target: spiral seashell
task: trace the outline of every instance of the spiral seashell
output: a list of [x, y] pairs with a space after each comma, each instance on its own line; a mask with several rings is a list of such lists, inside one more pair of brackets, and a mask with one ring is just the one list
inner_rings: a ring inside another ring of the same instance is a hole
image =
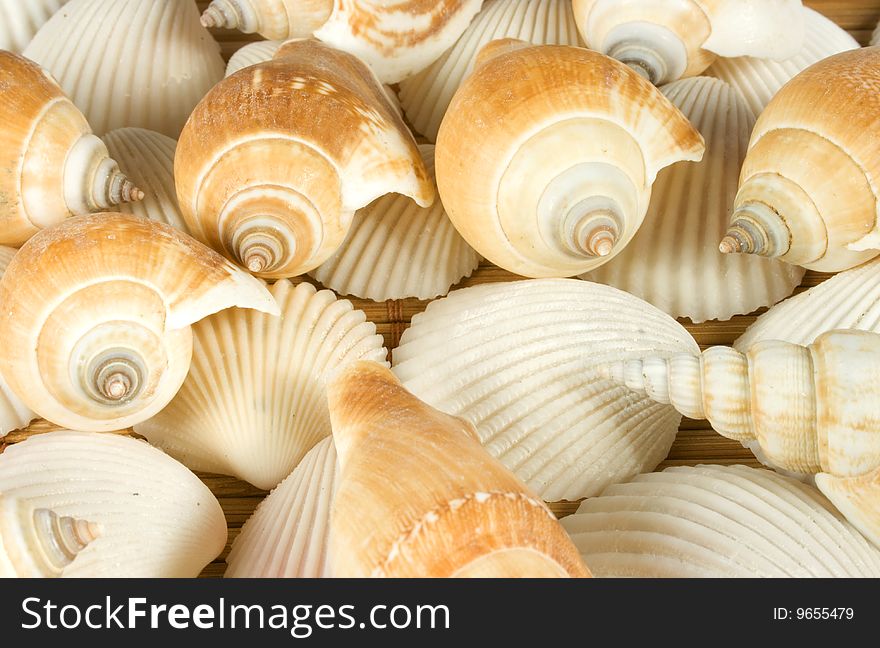
[[656, 85], [663, 85], [685, 77], [698, 75], [711, 65], [717, 55], [728, 57], [749, 56], [782, 60], [795, 55], [805, 40], [801, 0], [632, 0], [623, 4], [618, 0], [573, 0], [573, 10], [581, 36], [590, 48], [622, 61]]
[[[0, 439], [7, 435], [10, 431], [26, 427], [37, 416], [11, 390], [0, 374]], [[0, 246], [0, 279], [18, 250], [12, 248]]]
[[247, 67], [271, 60], [276, 54], [278, 50], [284, 44], [283, 40], [270, 40], [251, 43], [244, 46], [235, 52], [231, 57], [227, 66], [225, 76], [228, 77], [241, 70]]
[[642, 356], [661, 348], [663, 353], [699, 352], [694, 340], [677, 322], [645, 302], [613, 288], [577, 280], [538, 280], [482, 285], [452, 292], [447, 298], [431, 303], [424, 313], [416, 316], [393, 353], [394, 371], [406, 389], [435, 408], [473, 423], [485, 448], [546, 501], [573, 500], [597, 494], [608, 485], [652, 469], [665, 458], [678, 431], [680, 416], [669, 406], [659, 406], [604, 378], [599, 372], [602, 364]]
[[333, 574], [338, 577], [586, 577], [591, 575], [550, 510], [519, 480], [481, 448], [471, 424], [439, 412], [406, 391], [387, 367], [363, 360], [345, 369], [328, 385], [328, 401], [341, 472], [333, 506], [330, 533], [330, 554]]
[[869, 543], [815, 489], [789, 477], [744, 466], [670, 467], [661, 473], [643, 474], [628, 483], [610, 486], [601, 496], [583, 502], [577, 513], [561, 521], [596, 577], [798, 578], [880, 577], [880, 550]]
[[332, 437], [325, 437], [308, 452], [295, 470], [270, 493], [244, 525], [240, 534], [235, 540], [226, 560], [228, 564], [225, 578], [323, 578], [332, 576], [328, 550], [331, 508], [338, 482], [337, 457]]
[[[379, 301], [412, 297], [427, 300], [446, 294], [452, 285], [471, 274], [479, 265], [480, 257], [457, 232], [439, 200], [430, 208], [422, 208], [405, 196], [389, 195], [376, 201], [356, 214], [347, 238], [338, 251], [326, 262], [309, 274], [324, 285], [339, 293]], [[434, 170], [434, 146], [421, 144], [420, 149], [426, 168], [433, 177]]]
[[754, 57], [719, 58], [704, 72], [708, 76], [716, 77], [728, 83], [740, 92], [755, 115], [760, 115], [776, 94], [790, 79], [816, 62], [838, 53], [859, 48], [859, 44], [850, 34], [820, 13], [804, 7], [805, 38], [803, 47], [797, 54], [782, 61]]
[[261, 283], [170, 226], [131, 215], [108, 213], [69, 219], [62, 224], [38, 233], [16, 254], [0, 281], [0, 340], [0, 371], [10, 388], [33, 412], [57, 425], [89, 431], [118, 431], [148, 418], [163, 408], [180, 388], [189, 369], [192, 347], [191, 324], [214, 312], [235, 306], [278, 315], [277, 304]]
[[21, 53], [39, 29], [67, 0], [0, 0], [0, 50], [6, 50], [15, 53]]
[[401, 104], [409, 121], [417, 131], [432, 142], [436, 141], [441, 122], [456, 91], [473, 69], [479, 51], [492, 40], [507, 38], [519, 39], [537, 44], [581, 45], [569, 0], [485, 0], [482, 9], [455, 44], [429, 67], [400, 83]]
[[471, 246], [495, 264], [520, 275], [532, 277], [570, 276], [592, 270], [618, 254], [635, 235], [647, 210], [653, 182], [659, 170], [679, 160], [699, 161], [705, 148], [702, 138], [686, 119], [658, 90], [625, 66], [605, 56], [579, 48], [555, 46], [530, 46], [522, 41], [493, 41], [481, 54], [483, 62], [457, 91], [441, 126], [436, 149], [437, 182], [442, 201], [454, 225]]
[[755, 119], [735, 90], [720, 80], [693, 76], [665, 86], [661, 90], [703, 135], [707, 146], [706, 154], [699, 164], [680, 163], [661, 171], [654, 185], [652, 199], [645, 222], [632, 241], [617, 257], [582, 278], [609, 284], [646, 300], [674, 317], [687, 317], [696, 323], [714, 319], [726, 320], [774, 304], [792, 293], [802, 280], [805, 271], [780, 261], [753, 257], [721, 255], [717, 243], [727, 230], [729, 216], [737, 190], [739, 174]]
[[51, 71], [69, 97], [83, 111], [98, 136], [121, 127], [141, 127], [177, 138], [191, 111], [208, 90], [223, 77], [225, 65], [216, 42], [200, 24], [198, 10], [193, 2], [172, 0], [69, 0], [62, 11], [57, 12], [40, 30], [24, 51], [24, 55]]
[[0, 178], [0, 244], [18, 247], [42, 228], [51, 226], [70, 216], [105, 210], [123, 202], [140, 200], [144, 195], [120, 171], [116, 162], [110, 158], [105, 145], [94, 135], [82, 114], [62, 93], [59, 87], [43, 69], [25, 58], [0, 50], [0, 87], [15, 87], [17, 92], [4, 92], [0, 107], [0, 167], [5, 171]]
[[880, 105], [880, 50], [867, 48], [838, 54], [817, 63], [792, 79], [774, 98], [758, 120], [741, 174], [740, 187], [728, 232], [721, 243], [721, 252], [755, 254], [775, 258], [818, 271], [837, 271], [849, 269], [880, 254], [880, 207], [878, 181], [880, 174], [880, 153], [873, 143], [875, 137], [880, 137]]
[[217, 499], [198, 478], [176, 461], [144, 442], [120, 435], [59, 431], [35, 436], [6, 448], [0, 456], [0, 490], [6, 497], [23, 498], [36, 509], [49, 509], [58, 516], [86, 520], [100, 527], [100, 535], [83, 549], [63, 571], [63, 577], [194, 577], [224, 549], [227, 535], [225, 518]]

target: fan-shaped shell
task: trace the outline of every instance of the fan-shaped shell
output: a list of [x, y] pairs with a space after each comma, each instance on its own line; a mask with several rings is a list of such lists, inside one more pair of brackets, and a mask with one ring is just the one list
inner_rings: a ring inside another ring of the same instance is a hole
[[283, 40], [269, 40], [265, 41], [260, 41], [248, 44], [237, 50], [231, 57], [227, 66], [225, 76], [228, 77], [240, 70], [272, 59], [283, 44]]
[[20, 53], [24, 49], [39, 29], [67, 0], [0, 0], [0, 49]]
[[670, 353], [697, 350], [694, 340], [676, 321], [648, 304], [614, 288], [576, 280], [539, 280], [485, 285], [451, 292], [449, 297], [433, 302], [403, 335], [400, 346], [393, 352], [394, 371], [407, 389], [432, 406], [473, 423], [485, 448], [546, 500], [575, 499], [597, 494], [607, 485], [653, 468], [665, 457], [675, 437], [681, 419], [670, 406], [658, 406], [624, 388], [618, 388], [600, 375], [601, 364], [617, 359], [637, 357], [646, 349]]
[[317, 443], [305, 456], [296, 469], [273, 490], [244, 525], [240, 534], [235, 540], [227, 560], [228, 566], [224, 577], [245, 578], [315, 578], [332, 576], [329, 560], [330, 513], [338, 482], [338, 461], [332, 437], [326, 437]]
[[308, 283], [295, 286], [282, 280], [269, 289], [281, 308], [281, 318], [246, 311], [232, 310], [209, 317], [194, 326], [193, 360], [189, 375], [173, 401], [161, 413], [135, 427], [136, 431], [194, 470], [234, 475], [266, 490], [274, 487], [296, 467], [308, 450], [331, 432], [323, 384], [329, 375], [341, 367], [362, 358], [385, 362], [387, 354], [383, 341], [362, 311], [356, 310], [348, 300], [338, 300], [331, 291], [318, 291]]
[[[37, 416], [15, 395], [0, 374], [0, 439], [11, 431], [25, 427]], [[6, 269], [17, 251], [12, 248], [0, 246], [0, 278], [5, 273]]]
[[36, 508], [49, 508], [59, 515], [83, 519], [100, 525], [102, 534], [83, 550], [64, 572], [64, 577], [194, 577], [224, 549], [227, 535], [225, 518], [218, 501], [201, 481], [181, 464], [144, 442], [120, 435], [61, 431], [34, 436], [23, 442], [9, 446], [0, 456], [0, 490], [4, 495], [26, 499]]
[[40, 30], [23, 54], [48, 69], [58, 80], [61, 86], [86, 116], [97, 134], [102, 135], [113, 129], [130, 126], [146, 128], [176, 138], [193, 108], [209, 89], [223, 77], [225, 67], [218, 45], [201, 25], [195, 3], [177, 0], [118, 0], [108, 3], [103, 0], [70, 0], [62, 11], [57, 12]]
[[577, 513], [561, 521], [593, 572], [597, 577], [780, 577], [880, 577], [880, 551], [865, 540], [816, 489], [790, 478], [768, 471], [739, 466], [670, 467], [661, 473], [643, 474], [628, 483], [610, 486], [601, 496], [583, 502]]
[[675, 317], [687, 317], [696, 323], [714, 319], [724, 320], [774, 304], [792, 293], [803, 277], [804, 270], [780, 261], [755, 257], [723, 255], [718, 251], [718, 242], [725, 234], [738, 185], [739, 174], [755, 119], [735, 90], [721, 81], [704, 77], [694, 77], [669, 84], [661, 90], [702, 134], [707, 144], [706, 154], [700, 163], [679, 163], [661, 171], [654, 186], [652, 200], [644, 223], [631, 243], [614, 259], [583, 277], [611, 285], [642, 298]]
[[149, 417], [163, 408], [178, 390], [189, 369], [192, 341], [190, 324], [221, 309], [237, 306], [278, 314], [277, 304], [261, 283], [170, 226], [131, 215], [110, 213], [68, 219], [62, 224], [38, 233], [16, 254], [0, 281], [0, 336], [5, 341], [0, 351], [0, 370], [11, 390], [34, 412], [56, 424], [92, 431], [121, 430]]

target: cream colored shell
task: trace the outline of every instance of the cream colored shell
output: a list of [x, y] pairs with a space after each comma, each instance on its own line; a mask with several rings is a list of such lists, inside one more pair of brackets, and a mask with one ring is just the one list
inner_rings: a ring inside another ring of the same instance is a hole
[[816, 489], [773, 472], [740, 466], [671, 467], [660, 473], [644, 474], [627, 483], [610, 486], [601, 496], [583, 502], [577, 513], [561, 521], [596, 577], [680, 578], [781, 577], [803, 578], [880, 577], [880, 551], [864, 539]]
[[0, 0], [0, 50], [5, 50], [20, 54], [39, 29], [67, 0]]
[[226, 70], [225, 76], [228, 77], [240, 70], [272, 59], [283, 44], [284, 40], [267, 40], [247, 44], [236, 51], [229, 60]]
[[193, 108], [209, 89], [223, 77], [225, 67], [218, 45], [200, 24], [198, 12], [194, 2], [174, 0], [70, 0], [62, 11], [57, 12], [40, 30], [23, 53], [49, 70], [72, 100], [83, 112], [98, 135], [125, 126], [142, 127], [176, 138]]
[[[11, 431], [25, 427], [38, 416], [28, 408], [11, 390], [0, 374], [0, 440]], [[17, 251], [12, 248], [0, 246], [0, 278], [5, 271]]]

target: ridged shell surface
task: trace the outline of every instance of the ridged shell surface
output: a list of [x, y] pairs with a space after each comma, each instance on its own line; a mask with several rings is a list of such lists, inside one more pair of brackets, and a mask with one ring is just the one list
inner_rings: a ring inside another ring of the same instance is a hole
[[572, 500], [597, 494], [609, 485], [653, 468], [667, 456], [681, 418], [670, 406], [659, 406], [602, 376], [601, 368], [609, 362], [638, 356], [646, 349], [668, 354], [697, 350], [694, 340], [676, 321], [647, 303], [608, 286], [575, 280], [556, 279], [482, 285], [452, 292], [447, 298], [433, 302], [423, 314], [416, 316], [393, 354], [394, 371], [408, 390], [437, 409], [473, 422], [485, 448], [546, 500]]
[[[5, 436], [11, 431], [25, 427], [38, 416], [28, 408], [12, 391], [8, 386], [4, 378], [0, 374], [0, 439]], [[10, 247], [0, 246], [0, 278], [2, 276], [17, 250]]]
[[67, 0], [0, 0], [0, 49], [20, 53], [27, 45], [40, 28]]
[[199, 21], [199, 13], [195, 3], [178, 0], [117, 0], [109, 3], [102, 0], [72, 0], [42, 27], [23, 53], [50, 71], [73, 102], [83, 111], [96, 134], [100, 136], [114, 129], [129, 126], [146, 128], [176, 138], [194, 107], [213, 85], [223, 78], [225, 67], [218, 45]]
[[242, 69], [256, 64], [264, 62], [273, 58], [284, 41], [276, 41], [268, 40], [248, 44], [236, 51], [231, 57], [227, 66], [225, 76], [229, 76]]
[[794, 577], [798, 578], [873, 577], [880, 575], [880, 551], [868, 542], [815, 488], [773, 472], [741, 466], [670, 467], [661, 473], [644, 474], [627, 483], [610, 486], [601, 496], [584, 502], [576, 514], [561, 520], [595, 576], [601, 577]]

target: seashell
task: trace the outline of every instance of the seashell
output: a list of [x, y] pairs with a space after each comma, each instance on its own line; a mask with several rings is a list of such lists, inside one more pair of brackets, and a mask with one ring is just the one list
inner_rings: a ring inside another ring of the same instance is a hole
[[[123, 127], [142, 127], [176, 138], [196, 104], [223, 77], [225, 66], [218, 45], [201, 25], [195, 3], [177, 0], [69, 0], [63, 12], [59, 11], [42, 27], [24, 51], [24, 55], [49, 70], [72, 100], [83, 112], [98, 135]], [[144, 74], [144, 63], [149, 62], [148, 74]]]
[[[433, 188], [411, 134], [366, 66], [352, 56], [314, 41], [292, 41], [280, 49], [275, 60], [247, 68], [218, 84], [197, 107], [181, 136], [175, 168], [178, 196], [186, 223], [195, 236], [263, 278], [295, 277], [320, 265], [342, 244], [356, 210], [391, 191], [409, 196], [426, 208], [434, 198]], [[299, 118], [303, 113], [314, 116], [307, 120]]]
[[417, 315], [393, 354], [394, 371], [406, 389], [435, 408], [473, 423], [484, 447], [545, 500], [575, 500], [597, 494], [608, 485], [652, 469], [665, 458], [678, 431], [680, 416], [669, 406], [659, 406], [604, 378], [599, 371], [604, 363], [646, 355], [662, 348], [662, 353], [699, 352], [693, 338], [672, 318], [637, 298], [607, 286], [575, 280], [538, 280], [482, 285], [452, 292], [447, 298], [431, 303], [423, 314]]
[[337, 486], [337, 457], [332, 437], [325, 437], [308, 452], [296, 469], [273, 490], [244, 525], [240, 534], [234, 541], [227, 560], [226, 578], [320, 578], [331, 577], [328, 550], [331, 508]]
[[0, 50], [6, 50], [15, 53], [21, 53], [39, 29], [67, 0], [0, 0]]
[[874, 46], [880, 45], [880, 22], [878, 22], [877, 26], [872, 34], [869, 45]]
[[880, 81], [880, 50], [869, 48], [840, 53], [817, 63], [792, 79], [773, 99], [758, 120], [744, 165], [730, 228], [720, 247], [724, 253], [760, 254], [819, 271], [837, 271], [849, 269], [880, 254], [878, 183], [880, 172], [880, 154], [872, 144], [874, 136], [880, 136], [880, 112], [871, 108], [880, 102], [876, 88]]
[[56, 424], [86, 431], [110, 431], [123, 429], [152, 416], [164, 407], [179, 389], [189, 369], [192, 346], [191, 324], [218, 310], [235, 306], [278, 314], [277, 304], [261, 283], [170, 226], [131, 215], [109, 213], [68, 219], [62, 224], [39, 232], [16, 254], [0, 281], [0, 340], [0, 370], [10, 389], [35, 413]]
[[400, 83], [400, 98], [405, 114], [415, 130], [432, 142], [436, 141], [442, 119], [457, 89], [472, 70], [479, 51], [492, 40], [507, 38], [519, 39], [537, 44], [581, 45], [571, 6], [571, 0], [485, 0], [483, 7], [453, 47], [426, 69]]
[[284, 40], [270, 40], [266, 41], [260, 41], [248, 44], [236, 51], [231, 57], [227, 66], [225, 76], [228, 77], [244, 68], [271, 60], [284, 43]]
[[591, 575], [550, 509], [510, 472], [482, 449], [472, 426], [465, 421], [440, 413], [405, 390], [389, 369], [363, 360], [345, 369], [327, 387], [334, 440], [339, 454], [340, 472], [338, 488], [333, 504], [330, 543], [332, 571], [338, 577], [585, 577]]
[[326, 378], [341, 367], [362, 358], [385, 362], [387, 354], [383, 341], [362, 311], [354, 309], [348, 300], [338, 300], [331, 291], [318, 291], [308, 283], [294, 286], [288, 281], [280, 281], [269, 289], [281, 309], [281, 318], [248, 311], [232, 310], [211, 316], [194, 325], [193, 361], [186, 380], [170, 404], [156, 416], [135, 426], [134, 430], [193, 470], [233, 475], [268, 491], [290, 474], [310, 448], [331, 433], [324, 388]]
[[15, 87], [21, 91], [4, 93], [0, 106], [0, 122], [5, 126], [0, 133], [0, 168], [4, 169], [0, 183], [0, 244], [18, 247], [43, 227], [49, 227], [69, 216], [105, 210], [122, 202], [141, 200], [143, 194], [119, 170], [117, 163], [111, 159], [105, 146], [92, 132], [83, 115], [62, 93], [59, 87], [43, 69], [25, 58], [0, 50], [0, 87]]
[[128, 171], [131, 178], [143, 191], [146, 197], [140, 202], [120, 206], [120, 211], [133, 214], [168, 224], [184, 232], [188, 231], [179, 207], [175, 188], [173, 171], [174, 159], [177, 142], [169, 137], [156, 132], [138, 128], [121, 128], [106, 134], [103, 138], [109, 152]]
[[[721, 435], [756, 447], [763, 462], [793, 473], [817, 474], [817, 487], [870, 539], [880, 547], [880, 437], [876, 432], [880, 427], [880, 334], [843, 330], [822, 334], [808, 347], [777, 341], [762, 341], [751, 346], [745, 354], [728, 347], [713, 347], [699, 355], [682, 354], [667, 358], [648, 357], [614, 364], [608, 371], [616, 381], [661, 403], [671, 403], [679, 412], [691, 418], [708, 420]], [[839, 503], [850, 501], [850, 508], [857, 506], [853, 500], [867, 500], [869, 489], [873, 489], [873, 505], [853, 515]]]
[[26, 500], [0, 494], [0, 578], [17, 577], [59, 577], [83, 549], [100, 535], [100, 525], [77, 519], [59, 516], [53, 511], [44, 508], [36, 509]]
[[468, 243], [493, 263], [512, 272], [529, 277], [571, 276], [589, 271], [617, 255], [635, 235], [647, 210], [653, 182], [659, 170], [680, 160], [699, 161], [705, 148], [701, 135], [659, 91], [627, 67], [603, 55], [579, 48], [556, 46], [531, 46], [521, 41], [496, 41], [482, 52], [483, 62], [456, 92], [439, 132], [436, 153], [436, 176], [442, 201], [452, 222]]
[[[26, 427], [31, 421], [38, 417], [11, 391], [4, 378], [0, 374], [0, 439], [6, 436], [10, 431]], [[0, 279], [17, 251], [12, 248], [0, 246]]]
[[[412, 297], [425, 300], [446, 294], [452, 285], [471, 275], [480, 263], [480, 257], [457, 232], [439, 200], [428, 208], [422, 208], [406, 196], [389, 195], [379, 199], [356, 214], [346, 240], [333, 256], [310, 274], [324, 285], [339, 293], [379, 301]], [[434, 177], [434, 146], [420, 145], [421, 154], [429, 174]]]
[[629, 483], [610, 486], [601, 496], [583, 502], [577, 513], [561, 521], [596, 577], [680, 578], [767, 577], [819, 578], [880, 576], [880, 551], [864, 539], [817, 490], [789, 477], [744, 466], [670, 467], [661, 473], [641, 474]]
[[246, 33], [257, 32], [269, 39], [282, 40], [314, 36], [335, 48], [353, 54], [369, 65], [384, 83], [396, 83], [426, 68], [454, 44], [480, 9], [483, 0], [443, 0], [439, 2], [425, 2], [421, 0], [337, 0], [214, 0], [202, 16], [202, 25], [240, 30]]
[[694, 76], [665, 86], [661, 90], [704, 136], [707, 148], [705, 158], [698, 164], [676, 164], [660, 172], [653, 188], [653, 195], [646, 219], [631, 243], [613, 260], [587, 274], [583, 278], [611, 285], [642, 298], [675, 317], [687, 317], [697, 323], [712, 319], [726, 320], [774, 304], [792, 293], [802, 280], [804, 270], [780, 261], [740, 255], [721, 255], [717, 243], [727, 230], [729, 216], [737, 190], [739, 174], [755, 119], [735, 90], [720, 80]]
[[144, 442], [120, 435], [65, 431], [37, 435], [6, 448], [0, 456], [0, 490], [5, 496], [26, 499], [35, 509], [50, 509], [60, 516], [86, 520], [100, 526], [100, 536], [90, 543], [63, 572], [63, 577], [194, 577], [224, 549], [227, 535], [225, 518], [219, 503], [207, 487], [187, 469], [163, 453]]
[[718, 78], [730, 84], [740, 92], [755, 115], [760, 115], [778, 91], [793, 77], [818, 61], [841, 52], [858, 48], [859, 44], [850, 34], [820, 13], [804, 7], [805, 38], [803, 47], [797, 54], [782, 61], [754, 57], [719, 58], [705, 71], [706, 75]]
[[711, 65], [717, 55], [726, 57], [747, 56], [783, 60], [797, 54], [804, 41], [804, 21], [801, 0], [633, 0], [623, 4], [617, 0], [573, 0], [573, 10], [581, 36], [590, 48], [622, 61], [656, 85], [663, 85], [685, 77], [698, 75]]

